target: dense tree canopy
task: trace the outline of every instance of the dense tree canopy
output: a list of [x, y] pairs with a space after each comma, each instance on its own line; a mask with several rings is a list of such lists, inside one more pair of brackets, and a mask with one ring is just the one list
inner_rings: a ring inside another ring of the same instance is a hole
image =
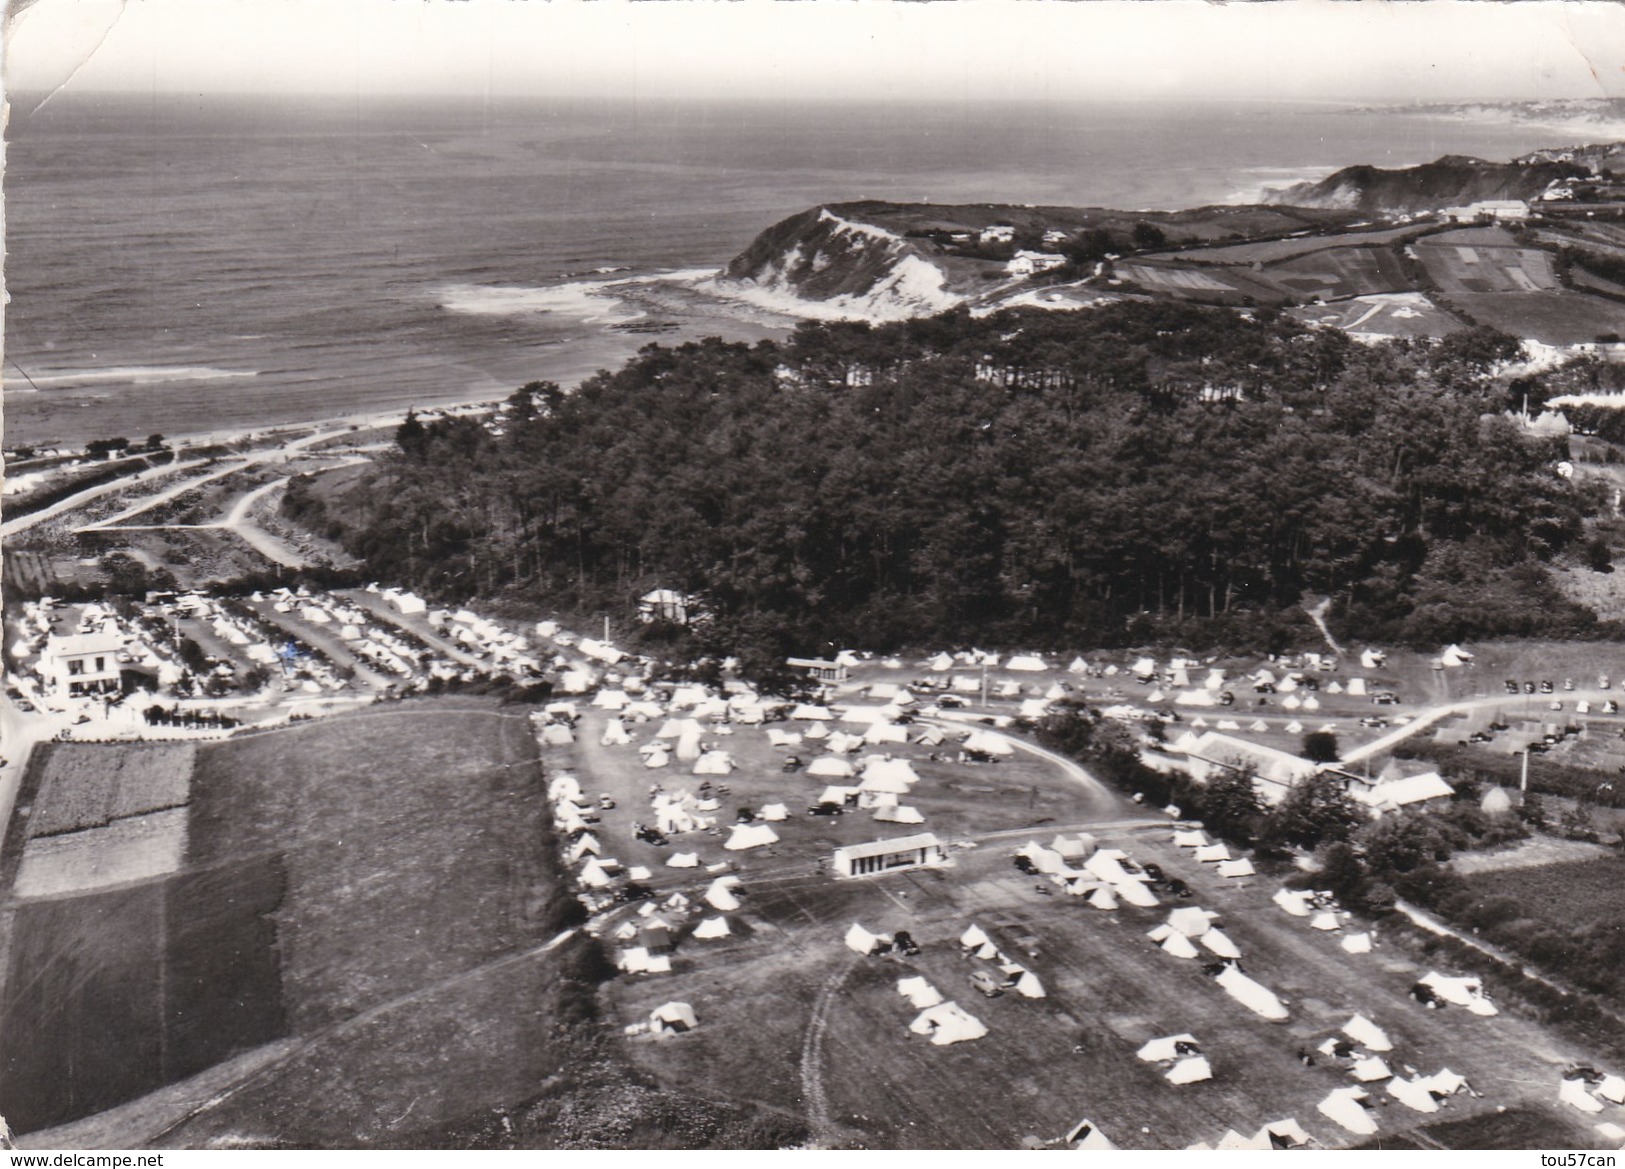
[[1497, 338], [1368, 347], [1261, 310], [1253, 319], [1184, 305], [1126, 303], [1083, 313], [1008, 311], [977, 319], [963, 312], [891, 325], [804, 325], [785, 343], [650, 346], [619, 372], [600, 374], [569, 394], [535, 383], [511, 399], [498, 435], [474, 419], [410, 420], [392, 457], [331, 508], [302, 481], [289, 490], [289, 510], [340, 534], [378, 576], [452, 598], [509, 591], [623, 613], [651, 586], [700, 593], [717, 616], [715, 635], [813, 647], [833, 641], [879, 648], [947, 639], [1109, 645], [1169, 636], [1194, 645], [1267, 643], [1283, 611], [1309, 592], [1335, 597], [1334, 618], [1366, 635], [1429, 640], [1499, 632], [1573, 632], [1589, 617], [1552, 593], [1539, 564], [1580, 539], [1586, 500], [1553, 467], [1562, 450], [1500, 416], [1507, 396], [1484, 373]]

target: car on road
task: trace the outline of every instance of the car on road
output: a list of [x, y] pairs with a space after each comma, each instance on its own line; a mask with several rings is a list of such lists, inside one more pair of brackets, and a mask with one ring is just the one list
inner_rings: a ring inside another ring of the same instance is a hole
[[942, 709], [958, 709], [965, 708], [966, 704], [964, 700], [953, 695], [940, 695], [936, 701], [936, 705]]
[[1398, 703], [1399, 699], [1396, 693], [1391, 691], [1380, 691], [1372, 696], [1373, 703], [1377, 705], [1393, 705]]
[[1360, 719], [1359, 721], [1362, 726], [1373, 728], [1385, 728], [1389, 726], [1389, 720], [1378, 716], [1367, 716]]
[[1524, 694], [1533, 694], [1536, 692], [1537, 686], [1534, 681], [1526, 681], [1524, 684]]
[[1519, 694], [1519, 686], [1516, 680], [1508, 678], [1505, 682], [1505, 689], [1507, 694], [1514, 695]]
[[807, 814], [817, 816], [840, 816], [844, 814], [844, 809], [842, 805], [829, 802], [824, 802], [809, 806]]
[[1550, 694], [1554, 692], [1554, 686], [1551, 680], [1541, 680], [1539, 690], [1541, 694]]

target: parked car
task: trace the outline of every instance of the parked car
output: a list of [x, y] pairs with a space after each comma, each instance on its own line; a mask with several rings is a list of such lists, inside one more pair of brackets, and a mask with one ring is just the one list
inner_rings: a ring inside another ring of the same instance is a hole
[[1513, 679], [1507, 679], [1505, 683], [1505, 689], [1507, 694], [1514, 695], [1519, 694], [1519, 687], [1517, 681]]
[[1381, 691], [1372, 696], [1373, 703], [1379, 705], [1390, 705], [1397, 704], [1399, 701], [1397, 694], [1391, 691]]
[[1377, 716], [1366, 716], [1359, 720], [1361, 725], [1372, 728], [1385, 728], [1390, 724], [1387, 719]]
[[958, 709], [963, 708], [967, 705], [964, 700], [954, 695], [940, 695], [936, 701], [936, 705], [942, 709]]
[[844, 814], [844, 806], [830, 802], [823, 802], [808, 807], [808, 814], [816, 816], [839, 816]]
[[970, 975], [970, 983], [975, 990], [989, 998], [1001, 997], [1004, 992], [999, 980], [990, 973], [984, 970], [978, 970]]
[[1526, 681], [1524, 684], [1524, 694], [1533, 694], [1536, 692], [1537, 686], [1534, 681]]
[[1540, 682], [1539, 691], [1542, 694], [1551, 694], [1554, 690], [1554, 686], [1551, 680], [1543, 680]]

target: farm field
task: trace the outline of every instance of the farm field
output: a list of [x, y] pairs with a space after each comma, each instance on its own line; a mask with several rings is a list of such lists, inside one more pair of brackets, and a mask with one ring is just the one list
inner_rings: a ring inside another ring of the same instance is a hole
[[1530, 338], [1550, 344], [1574, 344], [1594, 341], [1602, 334], [1625, 332], [1625, 305], [1575, 291], [1555, 289], [1549, 291], [1480, 294], [1460, 293], [1451, 295], [1452, 304], [1481, 324], [1488, 325], [1521, 338]]
[[1146, 258], [1171, 259], [1201, 264], [1236, 264], [1271, 263], [1334, 249], [1349, 248], [1379, 248], [1395, 240], [1407, 238], [1429, 230], [1427, 225], [1410, 225], [1396, 228], [1362, 231], [1228, 245], [1222, 244], [1179, 252], [1147, 254]]
[[1559, 286], [1551, 254], [1538, 249], [1488, 245], [1474, 242], [1446, 242], [1465, 236], [1471, 241], [1480, 237], [1466, 233], [1447, 233], [1418, 242], [1416, 251], [1430, 278], [1445, 295], [1453, 298], [1466, 294], [1529, 293], [1555, 290]]
[[1407, 289], [1409, 285], [1396, 257], [1386, 249], [1374, 247], [1350, 247], [1325, 250], [1270, 265], [1257, 278], [1266, 279], [1298, 298], [1317, 296], [1329, 300], [1379, 293], [1395, 292]]
[[1616, 930], [1625, 918], [1625, 859], [1615, 855], [1588, 860], [1560, 862], [1541, 866], [1472, 873], [1472, 887], [1487, 896], [1508, 896], [1517, 899], [1535, 919], [1574, 928], [1590, 927]]
[[[458, 1078], [441, 1095], [458, 1116], [470, 1097], [514, 1092], [515, 1069], [539, 1066], [516, 1047], [544, 1039], [535, 1026], [515, 1026], [510, 1013], [525, 993], [507, 959], [539, 946], [551, 887], [539, 850], [545, 846], [534, 742], [524, 717], [479, 700], [422, 700], [201, 746], [192, 772], [185, 855], [178, 873], [101, 893], [38, 901], [9, 894], [0, 923], [10, 932], [0, 1009], [7, 1041], [0, 1065], [0, 1106], [19, 1133], [59, 1124], [112, 1105], [285, 1035], [300, 1040], [286, 1073], [257, 1072], [258, 1098], [270, 1111], [252, 1122], [232, 1112], [239, 1133], [262, 1123], [294, 1143], [353, 1144], [374, 1138], [378, 1116], [402, 1116], [420, 1094], [408, 1130], [447, 1120], [430, 1109], [426, 1086], [461, 1051]], [[303, 1097], [318, 1078], [331, 1085], [332, 1099], [317, 1103]], [[484, 980], [490, 963], [507, 979]]]

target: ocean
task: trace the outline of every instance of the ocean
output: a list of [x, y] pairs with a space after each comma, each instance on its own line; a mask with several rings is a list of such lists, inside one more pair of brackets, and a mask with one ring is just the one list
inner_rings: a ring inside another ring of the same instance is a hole
[[501, 396], [531, 379], [572, 384], [654, 342], [675, 343], [711, 334], [747, 341], [784, 334], [790, 320], [695, 295], [691, 278], [724, 265], [762, 228], [817, 203], [872, 198], [908, 201], [1024, 203], [1164, 209], [1233, 201], [1354, 163], [1407, 166], [1451, 152], [1498, 159], [1577, 139], [1561, 128], [1269, 104], [744, 104], [566, 100], [284, 99], [62, 93], [34, 112], [26, 96], [14, 99], [6, 163], [5, 444], [43, 446], [114, 436], [183, 435]]

